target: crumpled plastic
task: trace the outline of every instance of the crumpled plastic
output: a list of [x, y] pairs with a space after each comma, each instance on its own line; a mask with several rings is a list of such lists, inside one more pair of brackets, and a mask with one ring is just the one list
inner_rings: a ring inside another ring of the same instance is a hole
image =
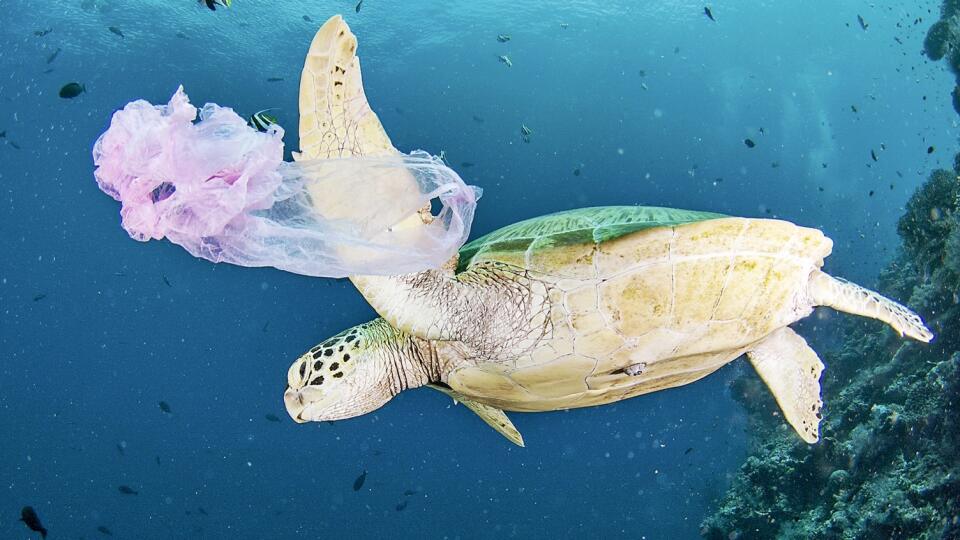
[[[92, 150], [98, 187], [121, 203], [122, 227], [137, 241], [167, 238], [198, 258], [253, 267], [270, 266], [295, 273], [320, 277], [406, 274], [442, 266], [467, 240], [480, 188], [469, 186], [438, 158], [421, 151], [385, 157], [327, 159], [283, 162], [282, 128], [273, 124], [265, 133], [253, 129], [231, 109], [208, 103], [198, 113], [180, 86], [167, 105], [155, 106], [143, 100], [132, 102], [113, 115], [109, 129], [100, 136]], [[417, 212], [433, 202], [433, 214]]]

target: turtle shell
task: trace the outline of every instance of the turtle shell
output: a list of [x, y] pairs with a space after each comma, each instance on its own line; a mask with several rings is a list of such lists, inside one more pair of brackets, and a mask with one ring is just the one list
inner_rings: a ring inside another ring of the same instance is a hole
[[657, 227], [666, 227], [725, 217], [721, 214], [659, 207], [633, 206], [611, 206], [607, 207], [593, 207], [559, 212], [519, 222], [499, 229], [468, 243], [461, 248], [457, 272], [462, 271], [473, 264], [485, 261], [497, 261], [518, 265], [525, 268], [528, 253], [579, 245], [600, 244], [642, 230]]
[[543, 290], [549, 310], [537, 314], [530, 327], [547, 329], [536, 343], [499, 358], [489, 358], [451, 372], [445, 381], [458, 392], [502, 409], [528, 411], [552, 410], [601, 404], [693, 382], [736, 358], [765, 336], [809, 314], [813, 310], [805, 293], [810, 273], [821, 266], [833, 243], [819, 231], [779, 220], [726, 217], [718, 214], [646, 207], [612, 207], [570, 211], [517, 223], [474, 241], [461, 250], [461, 269], [492, 263], [507, 264], [528, 270], [526, 275]]

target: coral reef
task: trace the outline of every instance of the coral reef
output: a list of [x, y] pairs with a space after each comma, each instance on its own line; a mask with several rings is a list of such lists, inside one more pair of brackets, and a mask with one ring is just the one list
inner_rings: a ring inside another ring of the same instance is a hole
[[763, 538], [905, 538], [960, 539], [960, 300], [960, 171], [937, 170], [911, 198], [897, 228], [904, 242], [896, 258], [881, 275], [880, 289], [922, 313], [938, 337], [929, 345], [903, 341], [877, 322], [844, 318], [842, 347], [826, 355], [823, 388], [825, 415], [821, 428], [822, 441], [814, 445], [805, 445], [779, 417], [778, 407], [757, 376], [748, 373], [733, 384], [734, 395], [747, 408], [753, 436], [750, 454], [714, 513], [702, 523], [702, 534], [708, 539]]
[[957, 77], [957, 84], [952, 93], [953, 105], [958, 114], [960, 114], [960, 0], [944, 0], [941, 12], [941, 18], [930, 27], [924, 41], [924, 51], [928, 58], [934, 61], [938, 61], [946, 57], [950, 68]]

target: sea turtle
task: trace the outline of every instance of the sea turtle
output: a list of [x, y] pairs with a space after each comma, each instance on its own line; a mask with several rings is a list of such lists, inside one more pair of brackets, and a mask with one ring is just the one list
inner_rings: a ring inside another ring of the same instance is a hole
[[[933, 336], [917, 315], [891, 300], [819, 270], [833, 243], [819, 231], [779, 220], [729, 217], [714, 213], [647, 207], [618, 206], [567, 211], [515, 223], [471, 242], [444, 268], [404, 276], [359, 276], [350, 278], [382, 318], [349, 329], [310, 349], [290, 366], [284, 398], [289, 415], [297, 422], [339, 420], [374, 411], [403, 390], [428, 385], [466, 404], [496, 429], [521, 446], [523, 440], [502, 411], [547, 411], [603, 404], [696, 381], [745, 354], [774, 395], [786, 419], [806, 442], [817, 442], [821, 407], [819, 379], [824, 364], [790, 325], [822, 305], [884, 321], [899, 333], [927, 343]], [[384, 155], [396, 152], [363, 95], [355, 38], [339, 16], [323, 25], [311, 47], [301, 81], [301, 158]], [[317, 196], [315, 204], [327, 211], [350, 211], [348, 202]], [[426, 208], [400, 225], [414, 232], [432, 217]]]

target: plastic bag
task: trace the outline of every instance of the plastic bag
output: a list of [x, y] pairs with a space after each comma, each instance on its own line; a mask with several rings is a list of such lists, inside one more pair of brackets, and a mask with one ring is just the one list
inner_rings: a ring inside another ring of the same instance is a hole
[[[99, 187], [121, 203], [122, 227], [136, 240], [168, 238], [199, 258], [254, 267], [269, 266], [309, 276], [389, 275], [411, 273], [441, 266], [466, 242], [480, 190], [466, 184], [437, 158], [421, 151], [389, 157], [328, 159], [289, 163], [283, 161], [282, 127], [272, 125], [265, 134], [252, 129], [233, 110], [207, 103], [195, 124], [196, 110], [180, 87], [166, 106], [154, 106], [143, 100], [133, 102], [113, 115], [110, 128], [97, 140], [93, 153]], [[438, 198], [441, 207], [430, 223], [424, 224], [416, 212]]]

